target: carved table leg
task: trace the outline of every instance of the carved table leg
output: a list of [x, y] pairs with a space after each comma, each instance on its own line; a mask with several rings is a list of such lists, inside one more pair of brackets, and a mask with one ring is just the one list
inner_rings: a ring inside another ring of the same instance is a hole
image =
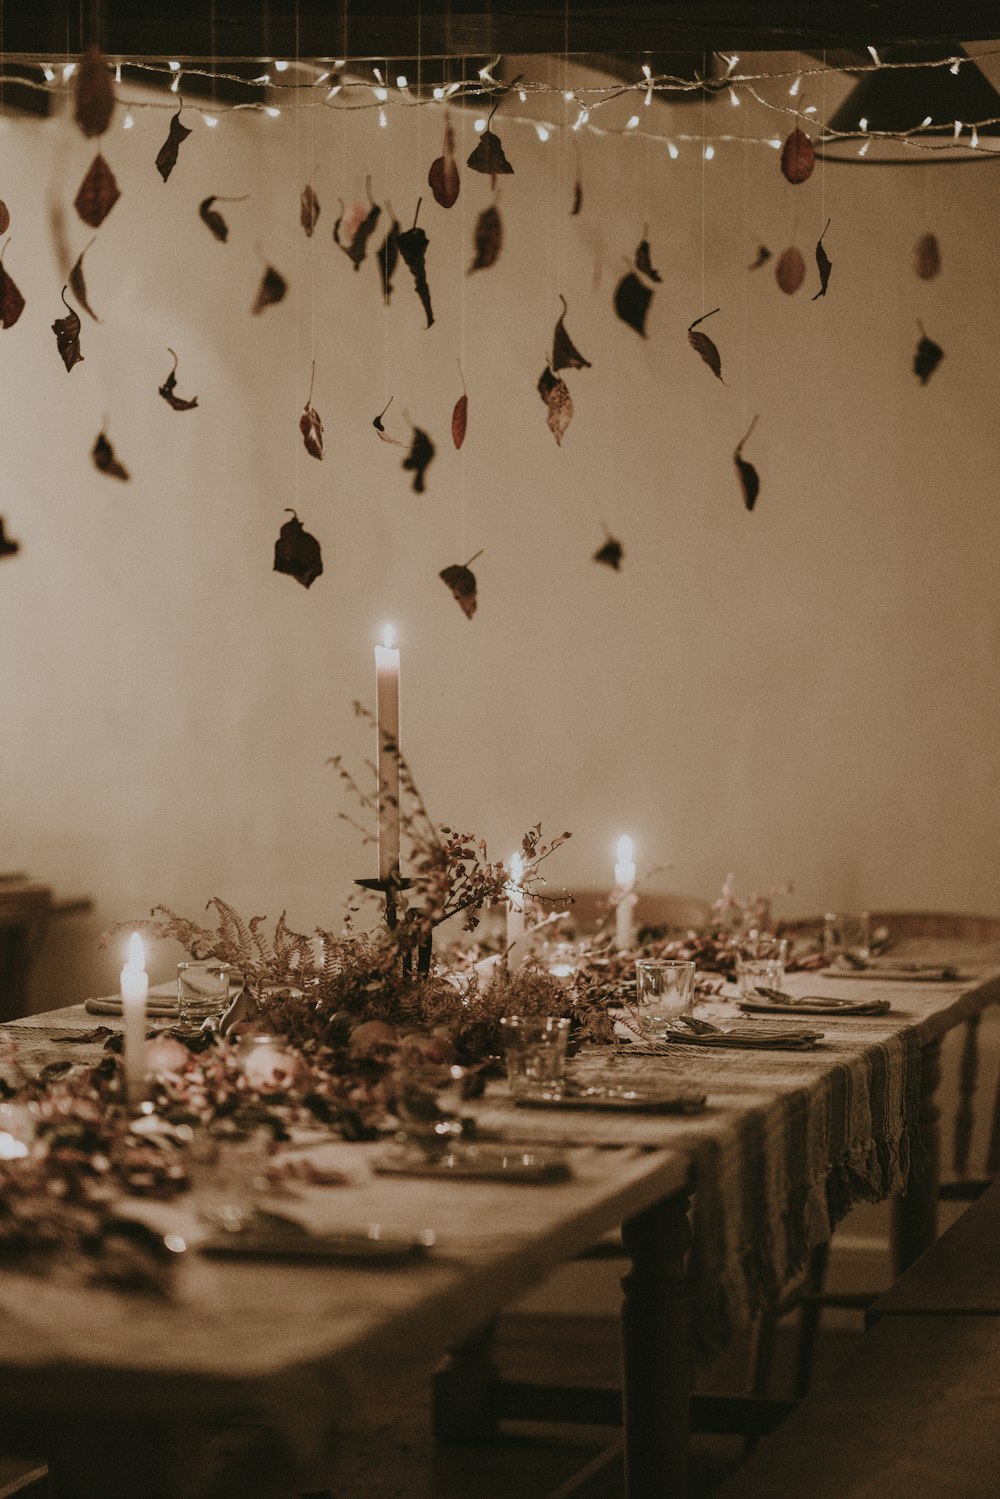
[[623, 1393], [626, 1499], [686, 1499], [687, 1485], [690, 1383], [690, 1305], [684, 1264], [691, 1242], [688, 1194], [681, 1193], [652, 1207], [623, 1225], [623, 1241], [633, 1266], [622, 1282]]
[[892, 1200], [892, 1253], [895, 1278], [899, 1275], [935, 1242], [937, 1235], [938, 1192], [940, 1174], [940, 1150], [939, 1111], [936, 1100], [936, 1091], [941, 1077], [940, 1042], [934, 1041], [923, 1047], [919, 1112], [919, 1131], [927, 1159], [924, 1169], [908, 1186], [906, 1192]]
[[491, 1321], [488, 1325], [451, 1350], [444, 1366], [434, 1374], [432, 1392], [433, 1429], [436, 1440], [444, 1442], [471, 1443], [486, 1441], [496, 1437], [499, 1417], [498, 1395], [499, 1375], [491, 1357], [495, 1323]]

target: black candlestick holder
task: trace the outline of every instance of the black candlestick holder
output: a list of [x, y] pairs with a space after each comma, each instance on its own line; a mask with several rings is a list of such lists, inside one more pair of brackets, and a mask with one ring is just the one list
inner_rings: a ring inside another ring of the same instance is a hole
[[[358, 886], [367, 890], [381, 892], [384, 896], [384, 916], [389, 931], [396, 931], [399, 916], [398, 893], [412, 887], [413, 882], [395, 872], [387, 878], [362, 878], [355, 881]], [[424, 975], [429, 974], [432, 950], [432, 937], [429, 935], [417, 944], [418, 974]], [[408, 975], [412, 972], [412, 947], [404, 944], [402, 956], [403, 971]], [[408, 912], [409, 919], [413, 920], [418, 913]]]

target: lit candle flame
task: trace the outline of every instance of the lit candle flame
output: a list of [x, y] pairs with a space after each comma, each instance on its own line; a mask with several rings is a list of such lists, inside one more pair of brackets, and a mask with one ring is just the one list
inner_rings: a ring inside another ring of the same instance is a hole
[[387, 624], [384, 629], [383, 636], [383, 644], [384, 648], [389, 649], [393, 648], [394, 638], [393, 629], [391, 625]]
[[133, 932], [130, 938], [128, 960], [127, 966], [132, 970], [139, 972], [145, 972], [145, 955], [141, 935], [137, 932]]

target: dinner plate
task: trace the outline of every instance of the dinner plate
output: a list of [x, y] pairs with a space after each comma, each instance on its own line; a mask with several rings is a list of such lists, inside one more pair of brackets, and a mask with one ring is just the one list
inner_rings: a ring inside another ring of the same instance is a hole
[[455, 1145], [440, 1155], [427, 1155], [419, 1149], [406, 1147], [388, 1152], [375, 1163], [373, 1169], [380, 1174], [425, 1177], [438, 1179], [491, 1180], [535, 1184], [566, 1180], [572, 1174], [564, 1154], [550, 1149], [486, 1144]]
[[889, 1000], [855, 1000], [843, 998], [816, 996], [805, 996], [800, 999], [789, 998], [785, 1001], [771, 1000], [761, 996], [757, 998], [749, 998], [738, 1001], [738, 1006], [743, 1012], [770, 1014], [879, 1015], [890, 1011]]
[[615, 1083], [575, 1084], [560, 1094], [518, 1097], [514, 1102], [520, 1107], [536, 1108], [540, 1107], [692, 1114], [702, 1111], [706, 1105], [706, 1094], [694, 1090], [657, 1087], [624, 1081]]

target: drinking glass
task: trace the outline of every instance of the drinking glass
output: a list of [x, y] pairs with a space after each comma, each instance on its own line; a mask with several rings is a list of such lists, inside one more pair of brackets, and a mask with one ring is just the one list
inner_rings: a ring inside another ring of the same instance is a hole
[[515, 1098], [553, 1098], [561, 1096], [565, 1086], [567, 1047], [570, 1025], [569, 1018], [509, 1016], [501, 1020], [503, 1045], [509, 1084]]
[[870, 955], [869, 916], [867, 912], [850, 913], [826, 913], [824, 920], [823, 945], [824, 955], [829, 961], [841, 955], [849, 959], [854, 958], [865, 961]]
[[640, 959], [636, 961], [636, 1013], [645, 1031], [654, 1034], [681, 1014], [690, 1013], [693, 1008], [695, 969], [695, 962], [687, 960]]
[[777, 991], [781, 991], [784, 975], [784, 962], [782, 957], [760, 957], [739, 955], [736, 962], [738, 987], [742, 998], [747, 999], [754, 997], [756, 991], [763, 989]]
[[266, 1129], [258, 1129], [248, 1136], [221, 1138], [200, 1130], [194, 1132], [188, 1148], [188, 1173], [193, 1205], [202, 1219], [227, 1232], [238, 1233], [252, 1221], [257, 1211], [257, 1198], [268, 1191], [266, 1169], [273, 1142], [272, 1134]]
[[229, 1003], [231, 965], [215, 960], [182, 962], [177, 965], [178, 983], [178, 1013], [181, 1023], [199, 1024], [209, 1018], [219, 1018]]
[[401, 1134], [428, 1153], [446, 1149], [462, 1138], [471, 1127], [471, 1121], [462, 1114], [467, 1070], [461, 1066], [414, 1056], [400, 1063], [394, 1074], [395, 1107], [402, 1125]]

